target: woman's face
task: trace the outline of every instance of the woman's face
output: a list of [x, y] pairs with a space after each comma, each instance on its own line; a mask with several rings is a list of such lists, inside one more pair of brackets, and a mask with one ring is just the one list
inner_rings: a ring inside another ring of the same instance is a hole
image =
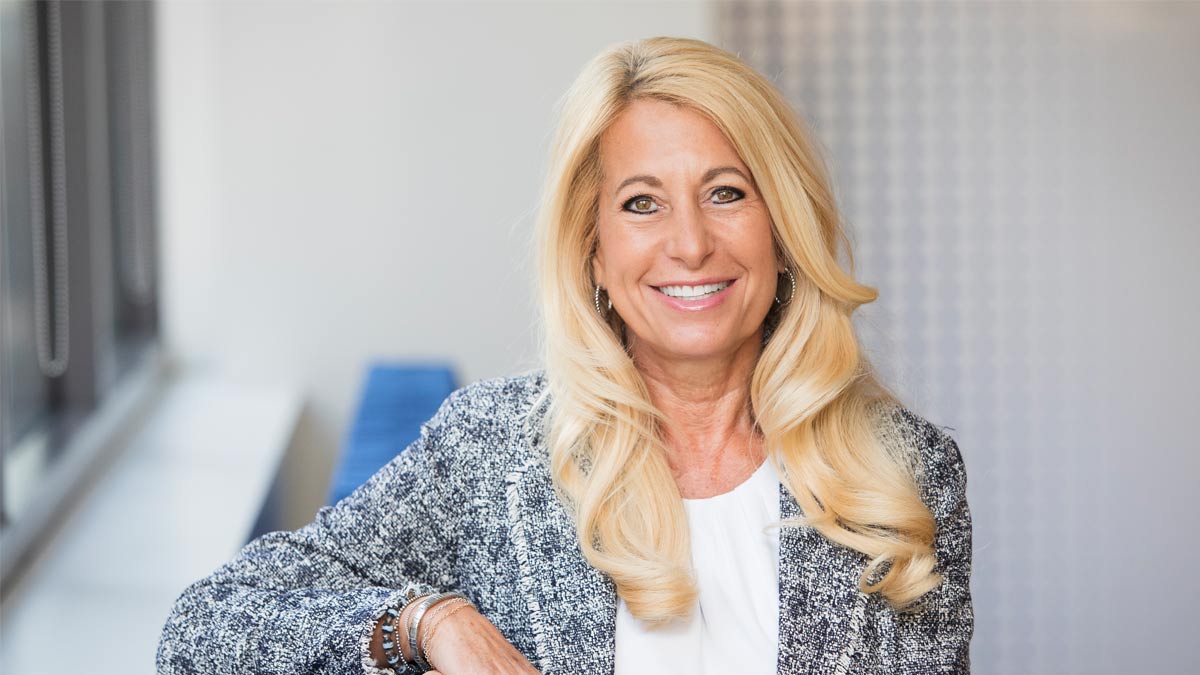
[[775, 257], [770, 217], [747, 168], [723, 133], [704, 115], [688, 108], [646, 98], [630, 103], [599, 140], [603, 175], [598, 202], [598, 241], [593, 270], [597, 283], [607, 290], [615, 310], [627, 325], [627, 338], [636, 358], [699, 360], [726, 357], [761, 344], [761, 327], [776, 293], [777, 275], [784, 270]]

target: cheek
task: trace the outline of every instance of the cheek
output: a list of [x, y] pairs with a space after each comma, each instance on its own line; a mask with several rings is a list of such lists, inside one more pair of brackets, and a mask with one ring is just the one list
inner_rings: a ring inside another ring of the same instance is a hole
[[619, 226], [611, 228], [601, 229], [598, 238], [597, 260], [602, 268], [603, 277], [607, 285], [615, 287], [636, 284], [653, 260], [653, 247], [639, 241], [638, 237], [619, 231]]
[[614, 245], [611, 235], [611, 226], [602, 218], [597, 221], [595, 233], [595, 249], [592, 261], [594, 279], [601, 285], [608, 286], [609, 279], [612, 274], [611, 265], [611, 260], [619, 260], [619, 251], [614, 255], [613, 249]]
[[769, 220], [757, 213], [747, 213], [738, 218], [730, 218], [722, 224], [723, 235], [719, 244], [744, 267], [756, 273], [762, 270], [776, 271], [779, 265], [773, 231]]
[[760, 266], [773, 272], [777, 272], [780, 265], [772, 227], [769, 219], [761, 216], [748, 224], [747, 232], [753, 233], [752, 238], [754, 243], [751, 255], [756, 262], [756, 266]]

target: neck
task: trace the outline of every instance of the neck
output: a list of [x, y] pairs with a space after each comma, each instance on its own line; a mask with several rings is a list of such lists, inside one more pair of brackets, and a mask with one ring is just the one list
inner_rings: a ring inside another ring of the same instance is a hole
[[717, 473], [740, 467], [759, 465], [763, 453], [751, 411], [750, 396], [751, 379], [761, 350], [760, 340], [751, 338], [733, 353], [704, 359], [667, 359], [634, 344], [632, 350], [635, 363], [645, 382], [652, 402], [666, 418], [665, 439], [669, 462], [677, 474], [699, 471]]

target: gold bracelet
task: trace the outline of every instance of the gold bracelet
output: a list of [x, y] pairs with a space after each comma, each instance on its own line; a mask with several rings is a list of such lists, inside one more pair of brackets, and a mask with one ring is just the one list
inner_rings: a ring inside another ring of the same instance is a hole
[[424, 632], [420, 640], [420, 648], [423, 656], [428, 654], [426, 645], [434, 630], [451, 608], [463, 603], [471, 604], [469, 600], [461, 597], [453, 597], [430, 608], [429, 625], [429, 630]]
[[459, 602], [470, 602], [464, 598], [458, 597], [451, 597], [430, 607], [426, 621], [431, 625], [435, 624], [434, 619], [438, 616], [444, 613], [445, 609]]
[[440, 621], [432, 625], [429, 632], [422, 641], [421, 649], [427, 662], [428, 662], [429, 648], [437, 629], [456, 612], [468, 606], [474, 607], [473, 603], [464, 599], [452, 609], [445, 612]]
[[436, 619], [445, 613], [446, 609], [461, 602], [470, 602], [464, 598], [458, 597], [451, 597], [430, 607], [425, 622], [429, 627], [419, 638], [419, 646], [424, 654], [424, 645], [427, 641], [427, 636], [437, 624]]

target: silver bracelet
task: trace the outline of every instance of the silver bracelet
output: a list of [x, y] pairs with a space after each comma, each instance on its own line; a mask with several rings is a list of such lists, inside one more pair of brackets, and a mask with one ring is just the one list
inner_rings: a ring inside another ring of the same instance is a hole
[[423, 670], [428, 670], [432, 667], [421, 652], [418, 645], [418, 632], [420, 623], [428, 609], [439, 602], [450, 598], [459, 597], [470, 602], [469, 598], [459, 592], [447, 592], [435, 594], [425, 597], [415, 609], [409, 619], [408, 630], [410, 649], [416, 663]]

